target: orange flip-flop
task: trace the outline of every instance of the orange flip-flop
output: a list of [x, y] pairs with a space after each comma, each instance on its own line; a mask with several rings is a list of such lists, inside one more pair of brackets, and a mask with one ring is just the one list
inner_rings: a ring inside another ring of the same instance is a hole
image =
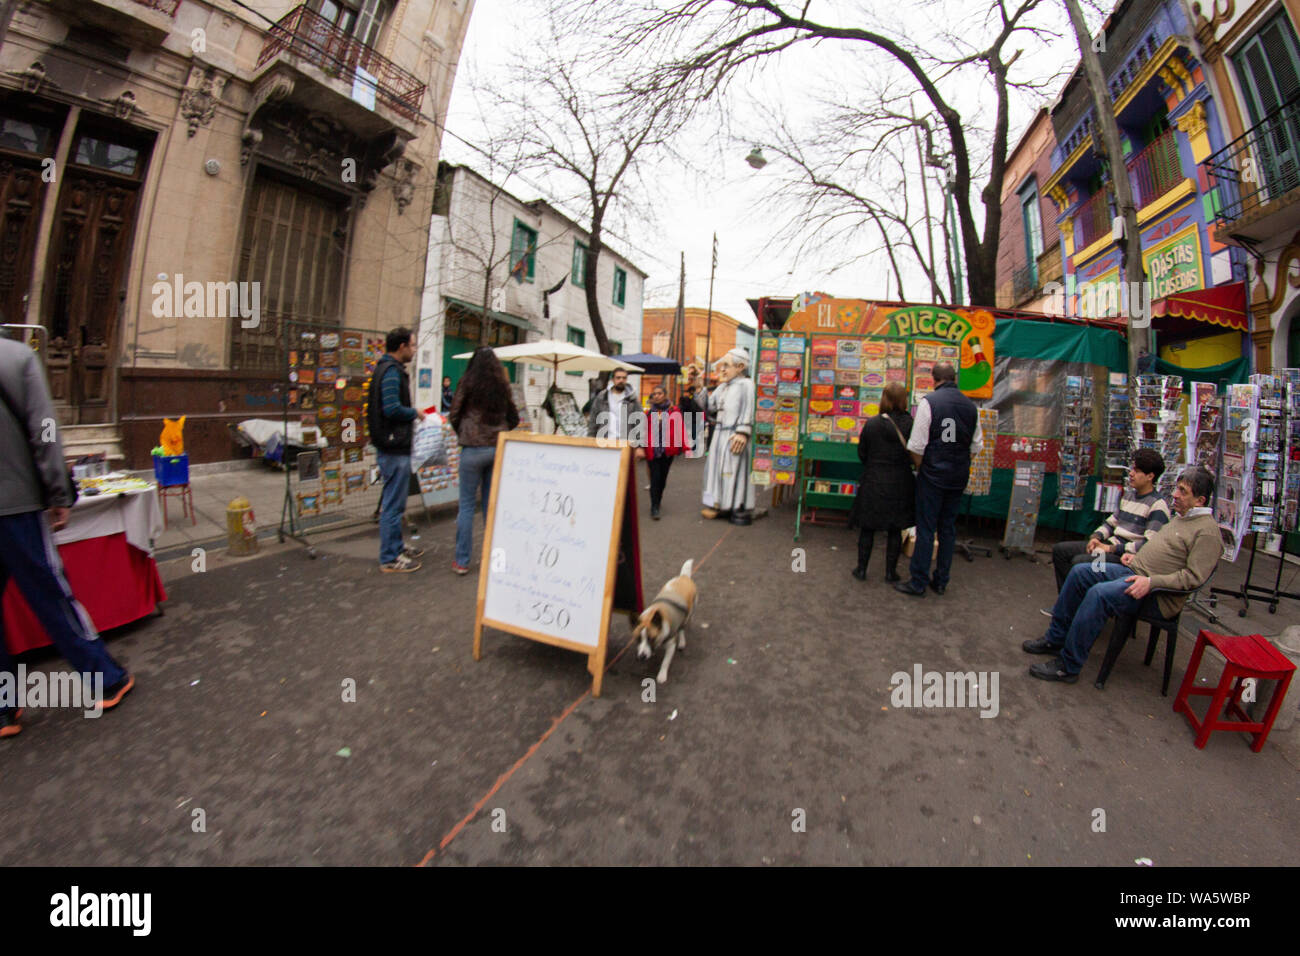
[[114, 707], [119, 704], [125, 695], [134, 687], [135, 683], [133, 675], [128, 674], [126, 682], [112, 697], [105, 700], [102, 704], [102, 709], [106, 710]]

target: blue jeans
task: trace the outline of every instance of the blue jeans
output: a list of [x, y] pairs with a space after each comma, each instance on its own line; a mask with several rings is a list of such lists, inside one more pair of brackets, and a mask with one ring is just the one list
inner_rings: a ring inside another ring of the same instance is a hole
[[[12, 579], [61, 655], [88, 680], [95, 673], [103, 673], [103, 687], [108, 688], [122, 680], [127, 674], [109, 655], [84, 608], [76, 601], [66, 579], [43, 512], [31, 512], [0, 516], [0, 594]], [[0, 673], [9, 675], [11, 683], [16, 679], [13, 662], [4, 639], [3, 617], [0, 615]]]
[[387, 564], [395, 561], [403, 549], [402, 522], [408, 496], [410, 477], [410, 456], [388, 453], [381, 451], [377, 453], [377, 463], [383, 478], [383, 487], [380, 506], [380, 564]]
[[1141, 601], [1124, 593], [1131, 585], [1124, 580], [1136, 574], [1129, 568], [1119, 564], [1105, 563], [1100, 571], [1094, 570], [1091, 563], [1080, 563], [1072, 566], [1053, 608], [1053, 618], [1044, 639], [1050, 644], [1060, 646], [1066, 672], [1077, 675], [1082, 669], [1092, 647], [1108, 619], [1119, 614], [1135, 614]]
[[[964, 489], [940, 489], [925, 478], [918, 476], [916, 483], [916, 542], [910, 565], [911, 583], [914, 589], [924, 589], [929, 582], [938, 587], [946, 587], [949, 581], [956, 537], [956, 520]], [[938, 536], [939, 546], [933, 576], [929, 576], [935, 532]]]
[[459, 504], [455, 551], [455, 564], [468, 568], [473, 544], [473, 521], [479, 487], [482, 488], [482, 509], [485, 514], [489, 500], [491, 480], [496, 448], [492, 446], [472, 447], [461, 447], [459, 469]]

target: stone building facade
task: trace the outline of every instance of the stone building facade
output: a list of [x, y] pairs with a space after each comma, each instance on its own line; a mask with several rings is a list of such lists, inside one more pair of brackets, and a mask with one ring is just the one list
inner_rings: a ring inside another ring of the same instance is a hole
[[41, 348], [69, 449], [100, 447], [122, 456], [129, 467], [147, 467], [164, 417], [187, 416], [185, 440], [193, 463], [238, 457], [231, 425], [248, 417], [277, 417], [282, 401], [286, 329], [296, 324], [381, 330], [418, 320], [441, 128], [474, 0], [50, 0], [24, 0], [11, 21], [0, 55], [0, 323], [24, 326]]

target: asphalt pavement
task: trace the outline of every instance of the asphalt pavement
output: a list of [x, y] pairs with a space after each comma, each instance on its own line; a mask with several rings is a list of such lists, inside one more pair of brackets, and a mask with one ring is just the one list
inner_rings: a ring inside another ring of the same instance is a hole
[[[425, 567], [413, 575], [382, 575], [377, 568], [377, 527], [368, 524], [316, 540], [318, 559], [292, 542], [243, 560], [212, 554], [200, 573], [187, 558], [165, 564], [166, 612], [108, 636], [110, 649], [139, 681], [121, 707], [94, 720], [70, 710], [29, 710], [22, 734], [0, 743], [6, 799], [0, 813], [0, 863], [70, 865], [870, 864], [1179, 865], [1295, 864], [1294, 835], [1300, 828], [1300, 729], [1276, 733], [1260, 755], [1251, 752], [1243, 735], [1218, 733], [1201, 752], [1171, 702], [1192, 644], [1182, 639], [1169, 698], [1161, 697], [1159, 667], [1143, 667], [1138, 645], [1125, 651], [1103, 692], [1092, 687], [1105, 635], [1077, 685], [1049, 684], [1029, 678], [1021, 640], [1041, 635], [1054, 589], [1050, 565], [997, 557], [957, 563], [946, 595], [909, 599], [885, 584], [881, 542], [865, 584], [853, 580], [854, 535], [839, 527], [807, 527], [797, 544], [788, 506], [744, 528], [699, 517], [703, 463], [680, 461], [671, 472], [662, 521], [649, 521], [643, 468], [639, 490], [646, 597], [692, 556], [700, 595], [688, 646], [650, 702], [643, 683], [659, 665], [633, 659], [624, 615], [611, 625], [611, 665], [601, 698], [592, 698], [584, 657], [489, 630], [480, 663], [470, 657], [477, 576], [451, 573], [454, 513], [445, 511], [419, 530]], [[997, 680], [996, 705], [899, 707], [891, 677], [924, 672], [975, 672]], [[48, 653], [27, 663], [62, 669]]]

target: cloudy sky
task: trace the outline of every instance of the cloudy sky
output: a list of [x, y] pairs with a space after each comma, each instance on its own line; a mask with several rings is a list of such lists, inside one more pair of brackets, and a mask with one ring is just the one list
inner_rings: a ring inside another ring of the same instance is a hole
[[[815, 290], [856, 297], [897, 298], [897, 290], [883, 252], [838, 269], [835, 261], [820, 255], [815, 235], [801, 256], [772, 238], [787, 221], [776, 190], [790, 170], [776, 160], [757, 172], [744, 162], [751, 145], [766, 141], [771, 112], [780, 113], [796, 126], [814, 114], [813, 100], [863, 86], [908, 81], [897, 76], [893, 62], [870, 54], [863, 44], [825, 43], [798, 48], [734, 86], [723, 110], [677, 145], [697, 166], [691, 171], [672, 161], [661, 161], [645, 171], [647, 198], [658, 211], [654, 221], [636, 220], [617, 225], [610, 243], [648, 273], [645, 306], [675, 305], [680, 252], [686, 255], [687, 306], [705, 307], [708, 303], [711, 241], [716, 231], [719, 249], [713, 308], [751, 325], [755, 319], [745, 299]], [[482, 144], [484, 122], [471, 84], [506, 86], [510, 44], [537, 42], [527, 25], [529, 4], [520, 0], [476, 0], [452, 99], [442, 156], [450, 161], [482, 167], [484, 158], [464, 142]], [[988, 5], [976, 0], [922, 2], [919, 6], [827, 0], [814, 0], [809, 15], [827, 22], [881, 26], [888, 31], [905, 30], [909, 36], [924, 36], [936, 30], [934, 17], [969, 17], [965, 28], [976, 36]], [[1049, 77], [1078, 61], [1072, 36], [1035, 46], [1030, 38], [1020, 62], [1032, 76]], [[989, 124], [992, 106], [987, 87], [948, 92], [963, 116]], [[507, 185], [519, 197], [558, 200], [564, 187], [553, 185], [541, 171]], [[1048, 93], [1019, 95], [1013, 103], [1009, 149]], [[905, 273], [905, 291], [912, 301], [928, 298], [920, 269]], [[1051, 26], [1063, 32], [1068, 25], [1061, 5], [1053, 0]], [[878, 242], [875, 232], [863, 228], [860, 249], [870, 249]], [[946, 27], [959, 35], [964, 25], [950, 21]], [[943, 197], [936, 188], [931, 201], [938, 206]], [[928, 107], [917, 95], [918, 108]], [[974, 214], [983, 216], [976, 200]]]

